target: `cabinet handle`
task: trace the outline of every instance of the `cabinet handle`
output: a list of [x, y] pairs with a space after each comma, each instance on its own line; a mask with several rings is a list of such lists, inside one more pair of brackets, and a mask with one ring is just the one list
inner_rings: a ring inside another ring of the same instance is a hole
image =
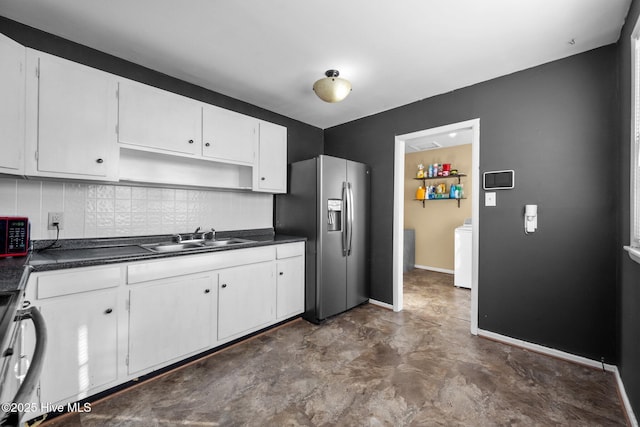
[[226, 288], [227, 286], [227, 284], [222, 284], [221, 286], [222, 288]]
[[279, 274], [280, 276], [284, 275], [284, 272], [279, 272]]
[[193, 138], [192, 140], [191, 138], [188, 142], [189, 144], [193, 144], [194, 142]]
[[206, 142], [208, 143], [205, 143], [205, 146], [208, 147], [210, 146], [210, 143]]
[[105, 310], [105, 314], [109, 314], [112, 313], [113, 309], [112, 311], [112, 308], [109, 308]]
[[261, 177], [261, 180], [264, 181], [267, 179], [265, 177]]
[[101, 158], [98, 158], [96, 161], [97, 163], [101, 164], [105, 161]]
[[204, 293], [206, 294], [210, 293], [210, 289], [205, 289]]

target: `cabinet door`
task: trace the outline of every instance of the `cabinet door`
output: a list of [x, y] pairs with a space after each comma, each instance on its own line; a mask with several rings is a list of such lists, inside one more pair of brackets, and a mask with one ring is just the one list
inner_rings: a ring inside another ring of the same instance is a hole
[[130, 290], [129, 355], [129, 374], [135, 373], [210, 346], [213, 342], [211, 330], [212, 303], [215, 288], [214, 275], [187, 276], [170, 280], [157, 281]]
[[23, 174], [24, 130], [25, 74], [25, 59], [26, 51], [25, 47], [0, 34], [0, 74], [0, 154], [0, 173]]
[[126, 144], [188, 155], [200, 154], [201, 146], [201, 107], [199, 102], [179, 95], [135, 82], [121, 81], [119, 85], [119, 125], [118, 142]]
[[273, 271], [273, 263], [261, 263], [223, 270], [219, 272], [218, 291], [218, 339], [222, 340], [239, 335], [243, 332], [251, 330], [275, 320], [276, 286]]
[[53, 403], [69, 398], [73, 400], [89, 395], [92, 389], [116, 380], [117, 372], [117, 291], [113, 289], [82, 293], [42, 300], [39, 308], [45, 320], [48, 337], [44, 363], [40, 381], [41, 393], [41, 402]]
[[257, 167], [254, 171], [254, 191], [270, 192], [275, 193], [286, 193], [287, 177], [287, 128], [278, 125], [266, 122], [260, 122], [260, 131]]
[[27, 173], [43, 176], [95, 179], [117, 179], [117, 164], [116, 121], [117, 117], [116, 84], [111, 75], [70, 61], [30, 50], [28, 56], [29, 71], [32, 63], [38, 73], [27, 81], [27, 137], [30, 147], [35, 153], [27, 151]]
[[279, 320], [299, 314], [304, 312], [305, 297], [304, 270], [304, 258], [300, 256], [279, 260], [276, 263], [277, 273], [277, 317]]
[[203, 146], [202, 155], [209, 158], [231, 163], [248, 164], [253, 164], [257, 136], [258, 120], [251, 117], [217, 107], [206, 105], [203, 109]]

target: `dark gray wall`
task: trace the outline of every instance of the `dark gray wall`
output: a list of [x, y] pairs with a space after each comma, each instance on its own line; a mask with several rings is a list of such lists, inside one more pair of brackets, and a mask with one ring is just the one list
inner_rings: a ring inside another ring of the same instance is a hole
[[619, 300], [619, 367], [627, 395], [637, 417], [640, 413], [640, 265], [631, 260], [621, 247], [630, 243], [630, 198], [629, 194], [630, 172], [629, 168], [630, 152], [631, 92], [631, 48], [630, 37], [631, 33], [640, 13], [640, 3], [634, 1], [629, 12], [619, 43], [618, 50], [619, 78], [621, 119], [620, 126], [621, 131], [620, 146], [620, 189], [619, 218], [619, 241], [616, 247], [616, 252], [619, 258], [620, 295]]
[[290, 162], [308, 158], [323, 152], [323, 130], [252, 105], [180, 80], [124, 60], [16, 22], [0, 16], [0, 32], [28, 47], [64, 58], [108, 72], [211, 104], [271, 122], [286, 126], [288, 130], [288, 158]]
[[[616, 257], [616, 234], [618, 122], [616, 92], [616, 45], [602, 48], [415, 103], [325, 130], [325, 153], [368, 163], [372, 168], [371, 297], [392, 304], [392, 241], [394, 136], [480, 117], [480, 170], [515, 169], [516, 189], [497, 192], [498, 207], [480, 207], [479, 327], [483, 329], [595, 359], [615, 363]], [[538, 232], [527, 237], [523, 232], [524, 204], [539, 204]]]

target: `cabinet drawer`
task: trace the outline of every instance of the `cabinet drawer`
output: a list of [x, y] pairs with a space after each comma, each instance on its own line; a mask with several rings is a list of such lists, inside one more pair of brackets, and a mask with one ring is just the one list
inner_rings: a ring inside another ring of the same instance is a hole
[[305, 242], [299, 242], [295, 243], [285, 244], [277, 246], [277, 259], [281, 259], [286, 258], [297, 256], [301, 256], [305, 254]]
[[267, 247], [236, 249], [199, 255], [185, 256], [178, 256], [160, 261], [128, 265], [127, 270], [128, 276], [127, 283], [131, 284], [183, 275], [215, 270], [217, 269], [274, 260], [275, 256], [275, 249], [272, 245]]
[[59, 272], [40, 275], [37, 280], [37, 298], [42, 299], [71, 294], [115, 287], [119, 286], [121, 274], [120, 267], [110, 267], [97, 269]]

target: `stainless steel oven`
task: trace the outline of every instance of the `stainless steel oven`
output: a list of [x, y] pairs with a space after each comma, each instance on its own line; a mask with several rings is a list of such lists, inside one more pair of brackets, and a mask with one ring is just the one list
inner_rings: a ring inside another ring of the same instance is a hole
[[[5, 311], [0, 314], [1, 331], [5, 331], [0, 349], [0, 403], [2, 407], [0, 413], [0, 426], [18, 426], [24, 414], [28, 412], [33, 412], [39, 409], [33, 407], [32, 395], [38, 383], [44, 359], [44, 353], [46, 345], [46, 327], [42, 316], [36, 307], [30, 306], [29, 302], [22, 299], [20, 291], [8, 294], [0, 295], [0, 310]], [[31, 349], [25, 345], [24, 333], [27, 321], [33, 321], [36, 338], [35, 348]]]

